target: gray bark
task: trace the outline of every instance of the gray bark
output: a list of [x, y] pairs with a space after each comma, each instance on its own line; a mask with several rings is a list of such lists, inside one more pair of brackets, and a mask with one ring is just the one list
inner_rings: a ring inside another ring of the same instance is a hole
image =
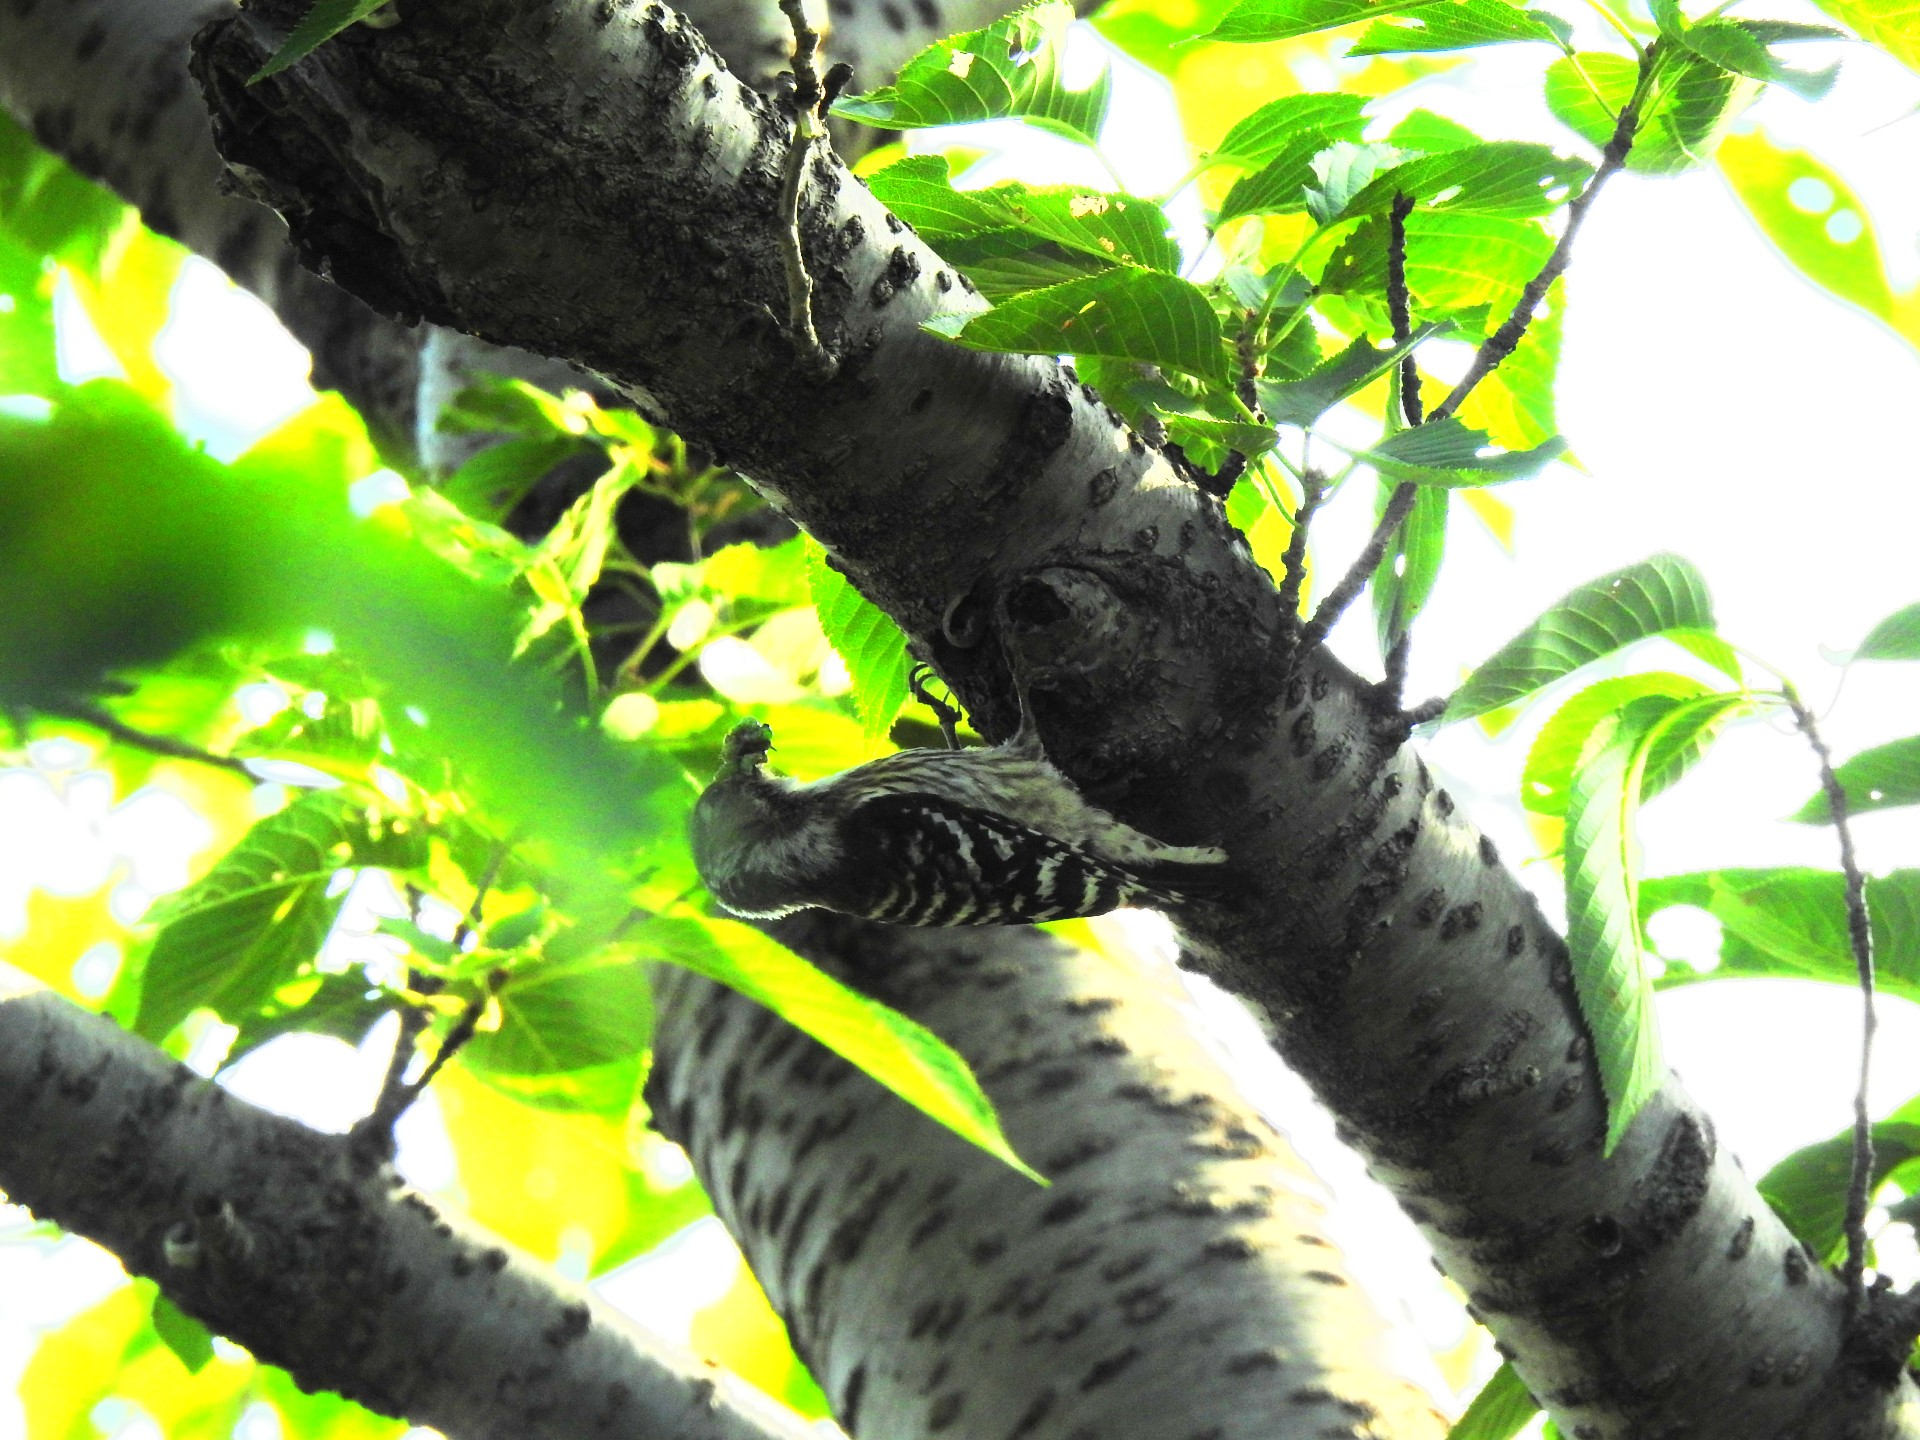
[[1035, 930], [919, 931], [865, 924], [818, 912], [776, 926], [778, 937], [862, 990], [912, 1015], [961, 1050], [983, 1082], [1016, 1149], [1054, 1183], [1045, 1189], [951, 1136], [761, 1007], [689, 973], [661, 970], [655, 1063], [647, 1094], [658, 1126], [687, 1146], [700, 1176], [845, 1427], [860, 1440], [904, 1440], [947, 1433], [989, 1440], [1254, 1440], [1258, 1437], [1443, 1436], [1447, 1421], [1394, 1367], [1390, 1334], [1324, 1230], [1322, 1187], [1248, 1102], [1167, 994], [1176, 980], [1072, 949]]
[[928, 315], [979, 304], [947, 268], [830, 160], [816, 165], [803, 213], [821, 333], [842, 364], [831, 384], [809, 379], [787, 345], [773, 202], [786, 123], [723, 70], [688, 26], [659, 4], [411, 4], [396, 29], [345, 38], [276, 82], [249, 92], [239, 84], [286, 29], [293, 5], [264, 2], [211, 33], [199, 58], [225, 154], [336, 277], [379, 307], [571, 358], [611, 378], [685, 434], [722, 452], [830, 548], [948, 677], [990, 733], [1011, 728], [1010, 666], [1028, 677], [1049, 751], [1089, 793], [1156, 836], [1228, 846], [1244, 890], [1179, 915], [1191, 961], [1264, 1010], [1283, 1054], [1315, 1084], [1570, 1435], [1600, 1437], [1896, 1434], [1911, 1425], [1904, 1336], [1844, 1324], [1839, 1286], [1803, 1253], [1714, 1140], [1711, 1124], [1671, 1079], [1609, 1160], [1600, 1156], [1603, 1107], [1562, 944], [1524, 890], [1430, 780], [1365, 685], [1324, 654], [1292, 655], [1295, 627], [1221, 512], [1051, 361], [962, 352], [919, 331]]
[[642, 1332], [585, 1291], [406, 1188], [382, 1161], [345, 1137], [320, 1134], [234, 1098], [111, 1023], [46, 992], [0, 1002], [0, 1186], [12, 1200], [113, 1251], [132, 1273], [154, 1277], [181, 1307], [312, 1389], [333, 1389], [385, 1415], [402, 1416], [467, 1440], [606, 1440], [806, 1440], [812, 1428], [711, 1364]]

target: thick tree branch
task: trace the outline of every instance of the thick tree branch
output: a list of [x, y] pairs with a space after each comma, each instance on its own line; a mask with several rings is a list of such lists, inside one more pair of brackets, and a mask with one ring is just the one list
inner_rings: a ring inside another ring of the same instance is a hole
[[1048, 360], [972, 354], [930, 339], [920, 321], [979, 303], [932, 253], [824, 157], [804, 222], [822, 332], [845, 360], [830, 385], [797, 376], [773, 314], [784, 292], [773, 207], [785, 125], [717, 66], [697, 37], [663, 6], [408, 2], [401, 27], [340, 40], [269, 84], [241, 86], [300, 7], [274, 0], [213, 31], [199, 61], [229, 156], [339, 278], [378, 304], [575, 358], [615, 380], [686, 434], [720, 449], [824, 542], [911, 634], [990, 732], [1012, 727], [1008, 663], [1035, 677], [1035, 708], [1051, 753], [1091, 794], [1167, 840], [1224, 842], [1247, 886], [1237, 900], [1181, 915], [1190, 958], [1264, 1010], [1282, 1050], [1333, 1107], [1568, 1433], [1597, 1437], [1890, 1434], [1912, 1397], [1896, 1342], [1844, 1351], [1840, 1286], [1810, 1263], [1671, 1079], [1607, 1160], [1599, 1155], [1604, 1111], [1563, 945], [1525, 891], [1371, 709], [1365, 686], [1320, 653], [1280, 681], [1273, 661], [1287, 618], [1225, 516]]
[[803, 1440], [812, 1429], [714, 1366], [644, 1333], [582, 1289], [436, 1208], [342, 1136], [323, 1135], [241, 1101], [103, 1019], [44, 992], [0, 1001], [0, 1186], [11, 1200], [113, 1251], [132, 1273], [153, 1277], [179, 1306], [311, 1388], [333, 1389], [375, 1410], [471, 1440], [491, 1435], [522, 1439]]
[[779, 937], [865, 991], [907, 1011], [960, 1048], [983, 1081], [1017, 1149], [1055, 1183], [1045, 1189], [945, 1132], [761, 1007], [683, 971], [656, 972], [661, 1017], [649, 1097], [657, 1122], [688, 1146], [700, 1176], [851, 1435], [1149, 1439], [1205, 1435], [1440, 1437], [1447, 1422], [1395, 1368], [1391, 1332], [1358, 1288], [1322, 1226], [1325, 1192], [1280, 1136], [1244, 1100], [1179, 1006], [1174, 976], [1073, 950], [1038, 930], [914, 931], [812, 912], [776, 926]]

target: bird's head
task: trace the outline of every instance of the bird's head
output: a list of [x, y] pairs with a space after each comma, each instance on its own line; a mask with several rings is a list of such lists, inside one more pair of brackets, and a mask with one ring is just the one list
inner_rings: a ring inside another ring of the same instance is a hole
[[740, 722], [729, 733], [723, 743], [722, 764], [715, 779], [757, 770], [763, 766], [773, 745], [771, 728], [762, 721], [750, 718]]

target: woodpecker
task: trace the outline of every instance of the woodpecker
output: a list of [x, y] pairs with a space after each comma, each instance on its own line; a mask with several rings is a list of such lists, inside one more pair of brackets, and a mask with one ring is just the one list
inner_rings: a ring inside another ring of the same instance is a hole
[[1001, 747], [898, 752], [815, 782], [800, 783], [765, 768], [773, 732], [760, 720], [744, 720], [726, 737], [721, 767], [693, 810], [692, 841], [696, 865], [714, 896], [733, 914], [767, 919], [814, 906], [899, 925], [940, 926], [1025, 923], [1102, 914], [1124, 904], [1168, 905], [1218, 889], [1223, 849], [1164, 845], [1095, 807], [1046, 759], [1031, 721], [1024, 714], [1019, 734]]

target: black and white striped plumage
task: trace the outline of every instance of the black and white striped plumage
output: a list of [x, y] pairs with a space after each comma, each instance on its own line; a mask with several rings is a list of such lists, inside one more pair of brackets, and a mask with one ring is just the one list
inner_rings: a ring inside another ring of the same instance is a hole
[[903, 751], [807, 785], [766, 771], [772, 732], [758, 721], [745, 721], [728, 736], [722, 767], [694, 810], [692, 833], [696, 864], [716, 899], [735, 914], [764, 919], [815, 906], [888, 922], [929, 926], [1020, 923], [1096, 915], [1129, 903], [1163, 904], [1216, 886], [1223, 850], [1161, 844], [1086, 802], [1043, 755], [1029, 726], [1011, 744], [990, 748]]

